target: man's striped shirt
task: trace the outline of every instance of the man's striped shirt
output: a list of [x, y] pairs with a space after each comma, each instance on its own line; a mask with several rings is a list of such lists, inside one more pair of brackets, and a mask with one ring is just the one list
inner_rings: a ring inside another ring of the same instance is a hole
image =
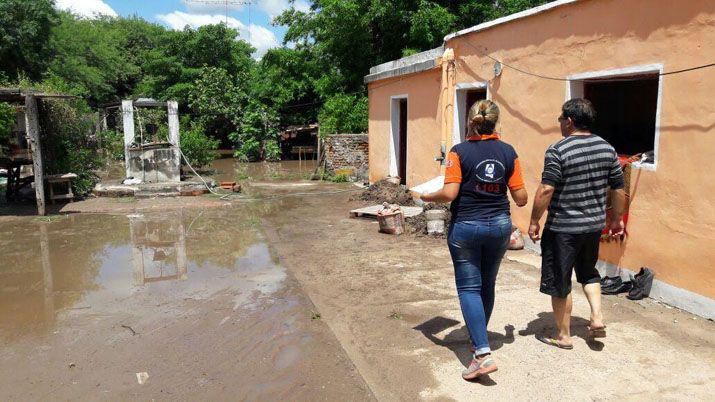
[[600, 231], [605, 227], [607, 188], [619, 189], [624, 187], [623, 173], [614, 148], [599, 136], [592, 134], [588, 135], [573, 135], [565, 138], [550, 146], [546, 151], [542, 183], [553, 186], [555, 190], [549, 206], [547, 221], [545, 227], [555, 232], [570, 233], [588, 233]]

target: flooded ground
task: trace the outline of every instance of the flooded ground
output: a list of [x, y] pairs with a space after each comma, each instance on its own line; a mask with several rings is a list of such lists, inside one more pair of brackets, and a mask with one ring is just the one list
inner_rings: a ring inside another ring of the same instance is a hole
[[266, 162], [248, 163], [240, 162], [232, 158], [223, 158], [215, 161], [212, 166], [217, 171], [213, 174], [215, 179], [221, 181], [234, 181], [239, 182], [247, 180], [254, 181], [262, 181], [266, 180], [279, 181], [308, 179], [314, 171], [317, 165], [317, 160], [311, 160], [304, 161], [293, 160], [274, 162]]
[[306, 400], [317, 394], [323, 399], [371, 400], [371, 393], [315, 310], [313, 304], [275, 256], [261, 229], [261, 219], [294, 203], [289, 199], [227, 203], [206, 209], [202, 197], [184, 197], [198, 200], [156, 212], [163, 200], [155, 200], [151, 208], [140, 208], [135, 201], [97, 200], [109, 204], [112, 214], [73, 214], [49, 218], [24, 217], [0, 221], [0, 343], [0, 400], [88, 399], [93, 400], [204, 399], [261, 400], [285, 398]]
[[509, 252], [500, 269], [495, 307], [488, 334], [500, 371], [476, 383], [462, 381], [460, 372], [470, 361], [469, 344], [454, 286], [453, 267], [443, 239], [380, 235], [376, 221], [348, 218], [348, 210], [365, 205], [351, 199], [356, 186], [296, 179], [308, 169], [298, 163], [242, 165], [228, 159], [216, 162], [216, 180], [228, 180], [251, 171], [242, 195], [225, 200], [212, 196], [141, 199], [91, 199], [62, 206], [63, 216], [40, 218], [29, 216], [0, 217], [0, 400], [412, 400], [711, 400], [715, 390], [715, 323], [648, 300], [633, 302], [620, 295], [603, 298], [609, 337], [595, 341], [587, 337], [588, 307], [581, 291], [574, 292], [574, 350], [564, 351], [537, 342], [536, 334], [551, 334], [554, 328], [549, 299], [539, 293], [538, 257], [525, 251]]

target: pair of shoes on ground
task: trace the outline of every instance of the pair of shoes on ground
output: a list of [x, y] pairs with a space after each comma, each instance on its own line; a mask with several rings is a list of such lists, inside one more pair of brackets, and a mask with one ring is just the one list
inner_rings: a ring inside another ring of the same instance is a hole
[[601, 293], [607, 295], [613, 295], [628, 292], [628, 298], [632, 300], [640, 300], [649, 296], [651, 290], [654, 277], [653, 271], [648, 268], [642, 267], [639, 273], [634, 276], [630, 276], [630, 281], [623, 281], [620, 276], [612, 277], [605, 277], [601, 279]]
[[470, 363], [469, 367], [462, 372], [463, 379], [468, 380], [474, 380], [480, 377], [494, 372], [498, 370], [497, 366], [490, 353], [479, 357], [474, 356]]

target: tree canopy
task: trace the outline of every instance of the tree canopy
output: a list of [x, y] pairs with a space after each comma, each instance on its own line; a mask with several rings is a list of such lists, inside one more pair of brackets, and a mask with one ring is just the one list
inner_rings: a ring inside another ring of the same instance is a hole
[[82, 96], [92, 107], [134, 96], [178, 100], [183, 114], [191, 119], [190, 127], [235, 148], [239, 156], [250, 159], [272, 156], [281, 127], [319, 122], [323, 134], [367, 131], [367, 96], [363, 79], [371, 66], [439, 46], [448, 33], [544, 3], [547, 0], [312, 0], [308, 11], [288, 10], [274, 19], [273, 24], [287, 27], [283, 47], [268, 50], [260, 60], [253, 60], [254, 47], [239, 38], [239, 32], [222, 24], [172, 30], [135, 16], [83, 19], [66, 12], [55, 11], [53, 0], [0, 0], [0, 80], [13, 84], [23, 80]]

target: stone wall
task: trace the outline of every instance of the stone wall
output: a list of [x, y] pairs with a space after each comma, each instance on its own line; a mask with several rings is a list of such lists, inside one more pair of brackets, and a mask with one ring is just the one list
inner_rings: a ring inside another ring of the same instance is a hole
[[342, 169], [349, 169], [353, 170], [355, 176], [359, 179], [366, 180], [368, 175], [368, 134], [335, 134], [327, 137], [324, 141], [324, 149], [326, 161], [326, 167], [327, 171], [332, 172]]

